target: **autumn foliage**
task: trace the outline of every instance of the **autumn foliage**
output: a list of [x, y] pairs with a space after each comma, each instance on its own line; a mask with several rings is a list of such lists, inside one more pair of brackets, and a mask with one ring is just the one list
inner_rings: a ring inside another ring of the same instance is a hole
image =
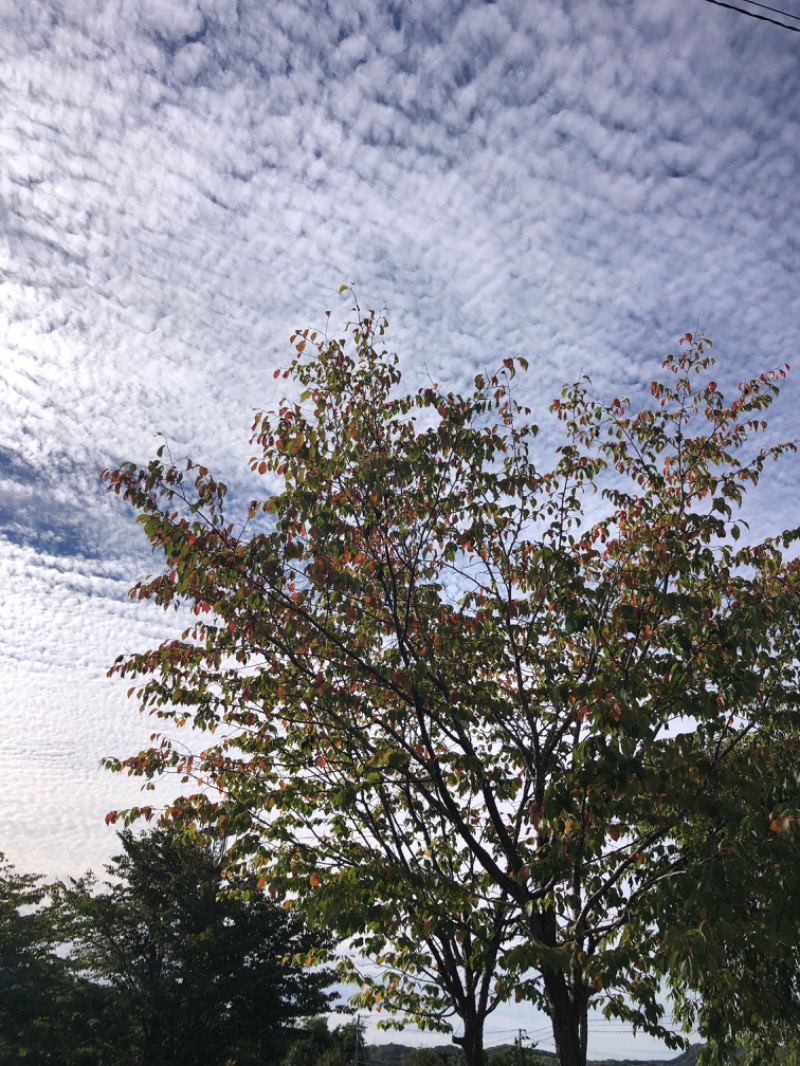
[[383, 963], [383, 977], [363, 977], [359, 1003], [403, 1011], [441, 1027], [452, 1010], [464, 1021], [467, 1062], [479, 1062], [484, 1017], [496, 1002], [516, 995], [548, 1010], [561, 1066], [584, 1066], [590, 1005], [676, 1043], [658, 994], [663, 978], [671, 982], [675, 1010], [721, 1038], [767, 1005], [766, 984], [741, 966], [748, 951], [779, 956], [797, 941], [797, 921], [778, 931], [773, 901], [797, 898], [798, 736], [798, 531], [751, 544], [740, 507], [767, 464], [795, 445], [759, 443], [786, 367], [742, 383], [729, 402], [714, 380], [708, 341], [687, 333], [638, 412], [623, 397], [600, 403], [581, 378], [550, 405], [564, 438], [551, 464], [541, 463], [531, 412], [515, 399], [514, 378], [526, 361], [508, 358], [464, 397], [434, 384], [403, 394], [397, 358], [381, 348], [386, 320], [361, 311], [344, 337], [299, 332], [285, 377], [294, 397], [254, 419], [252, 468], [265, 487], [238, 525], [226, 513], [226, 489], [205, 467], [171, 461], [164, 448], [145, 468], [129, 462], [105, 474], [109, 487], [129, 501], [166, 566], [133, 589], [133, 597], [181, 609], [189, 624], [172, 642], [118, 660], [111, 673], [128, 678], [142, 711], [208, 734], [193, 753], [158, 733], [150, 750], [108, 764], [147, 779], [171, 772], [188, 784], [166, 815], [218, 825], [260, 864], [264, 883]]

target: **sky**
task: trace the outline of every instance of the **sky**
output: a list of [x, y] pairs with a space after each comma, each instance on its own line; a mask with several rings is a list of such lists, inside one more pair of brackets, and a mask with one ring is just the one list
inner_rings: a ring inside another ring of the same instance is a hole
[[[519, 394], [536, 409], [543, 458], [558, 440], [545, 408], [564, 383], [587, 371], [599, 396], [642, 395], [682, 333], [700, 329], [713, 339], [721, 385], [796, 358], [800, 331], [800, 35], [701, 0], [611, 0], [603, 5], [567, 0], [270, 0], [0, 0], [0, 796], [0, 848], [19, 869], [60, 877], [103, 868], [117, 842], [103, 815], [141, 799], [136, 783], [101, 770], [100, 758], [144, 747], [151, 730], [106, 671], [116, 657], [175, 635], [175, 619], [127, 599], [127, 588], [156, 565], [124, 504], [104, 491], [98, 473], [124, 459], [147, 460], [165, 435], [174, 453], [201, 460], [243, 500], [259, 487], [247, 465], [253, 409], [274, 406], [281, 394], [272, 372], [290, 361], [288, 338], [295, 327], [345, 321], [353, 301], [338, 286], [351, 282], [363, 307], [386, 307], [407, 386], [429, 378], [466, 390], [475, 374], [517, 354], [531, 361]], [[747, 508], [754, 536], [800, 524], [799, 463], [794, 459], [769, 472]], [[774, 438], [797, 436], [800, 377], [793, 375], [770, 417]], [[508, 1011], [496, 1032], [542, 1025], [533, 1015]], [[599, 1035], [593, 1050], [634, 1048], [625, 1034]], [[799, 0], [782, 0], [784, 10], [800, 18]]]

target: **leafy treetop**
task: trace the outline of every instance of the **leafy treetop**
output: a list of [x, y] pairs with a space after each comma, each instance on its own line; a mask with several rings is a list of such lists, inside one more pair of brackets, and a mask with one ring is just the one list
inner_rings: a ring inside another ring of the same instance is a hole
[[[676, 1044], [657, 994], [668, 974], [678, 1009], [693, 1017], [695, 989], [708, 997], [697, 1023], [724, 1036], [726, 1022], [714, 1005], [744, 946], [758, 952], [769, 942], [782, 959], [797, 941], [796, 923], [778, 933], [772, 900], [796, 897], [798, 797], [798, 559], [790, 555], [798, 530], [749, 545], [740, 506], [768, 462], [795, 448], [782, 443], [753, 448], [786, 367], [742, 383], [730, 403], [714, 381], [708, 341], [687, 333], [638, 413], [621, 397], [607, 404], [592, 398], [587, 378], [567, 386], [551, 407], [566, 436], [551, 468], [535, 462], [532, 413], [515, 399], [512, 379], [525, 360], [508, 358], [465, 397], [432, 385], [403, 394], [397, 358], [380, 348], [386, 319], [361, 312], [348, 338], [298, 332], [288, 376], [302, 394], [254, 420], [252, 467], [272, 490], [250, 504], [248, 523], [238, 530], [225, 515], [226, 488], [203, 467], [172, 462], [164, 450], [144, 469], [131, 462], [105, 474], [111, 489], [129, 500], [167, 569], [134, 587], [133, 597], [190, 609], [196, 617], [179, 638], [117, 661], [112, 672], [132, 679], [142, 711], [218, 733], [201, 750], [188, 754], [164, 734], [146, 751], [108, 765], [148, 779], [172, 771], [197, 787], [175, 801], [166, 816], [211, 822], [235, 836], [237, 853], [256, 855], [265, 883], [387, 963], [386, 980], [364, 986], [362, 1001], [429, 1016], [432, 999], [456, 995], [436, 952], [444, 941], [466, 946], [453, 968], [469, 992], [462, 1005], [468, 1063], [479, 1062], [482, 1022], [476, 979], [492, 974], [490, 1004], [511, 995], [532, 1000], [550, 1013], [560, 1066], [584, 1066], [590, 1004]], [[717, 897], [737, 919], [703, 926]], [[740, 971], [736, 995], [756, 994]]]

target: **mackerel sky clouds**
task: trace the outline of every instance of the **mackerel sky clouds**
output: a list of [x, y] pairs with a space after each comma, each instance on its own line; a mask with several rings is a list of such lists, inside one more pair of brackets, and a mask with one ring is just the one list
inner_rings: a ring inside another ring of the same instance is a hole
[[[521, 388], [537, 411], [544, 456], [557, 438], [544, 410], [564, 381], [588, 371], [600, 396], [643, 395], [661, 359], [685, 331], [700, 328], [714, 339], [722, 385], [782, 362], [796, 363], [800, 326], [800, 36], [699, 0], [573, 0], [403, 0], [260, 0], [11, 0], [0, 6], [0, 545], [0, 847], [20, 869], [63, 875], [103, 865], [117, 839], [102, 823], [106, 810], [137, 800], [137, 788], [98, 769], [101, 756], [142, 747], [151, 730], [104, 672], [118, 653], [147, 646], [174, 631], [171, 617], [128, 603], [125, 590], [153, 564], [129, 513], [99, 485], [99, 470], [126, 458], [147, 460], [164, 432], [174, 452], [203, 461], [244, 500], [255, 485], [247, 465], [252, 410], [279, 399], [273, 369], [288, 362], [288, 337], [296, 326], [346, 320], [350, 304], [337, 287], [351, 281], [365, 306], [388, 306], [391, 336], [411, 388], [429, 375], [458, 389], [508, 355], [526, 355], [532, 368]], [[800, 522], [796, 461], [765, 480], [750, 510], [753, 531], [762, 533]], [[800, 376], [793, 374], [770, 421], [776, 436], [797, 436]]]

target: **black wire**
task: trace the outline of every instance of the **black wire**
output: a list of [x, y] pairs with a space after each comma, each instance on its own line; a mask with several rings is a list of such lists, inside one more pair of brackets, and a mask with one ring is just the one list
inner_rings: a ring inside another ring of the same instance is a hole
[[800, 16], [794, 15], [759, 2], [756, 0], [746, 0], [751, 6], [755, 6], [784, 16], [796, 21], [800, 22]]
[[[712, 3], [762, 21], [765, 21], [772, 24], [793, 32], [800, 32], [800, 27], [791, 26], [766, 16], [757, 14], [753, 12], [726, 2], [723, 0], [706, 0], [706, 2]], [[792, 15], [781, 11], [777, 13], [785, 15], [790, 18], [796, 18]], [[766, 8], [769, 10], [778, 10], [771, 8]], [[757, 6], [767, 7], [760, 4]]]

